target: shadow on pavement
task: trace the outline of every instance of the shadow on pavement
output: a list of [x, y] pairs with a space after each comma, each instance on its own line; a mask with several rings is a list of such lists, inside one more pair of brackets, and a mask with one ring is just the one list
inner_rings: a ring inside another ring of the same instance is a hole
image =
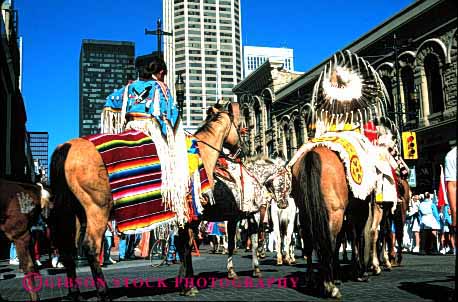
[[456, 295], [455, 291], [451, 288], [430, 283], [438, 283], [451, 282], [455, 282], [455, 276], [447, 276], [447, 279], [423, 282], [401, 282], [399, 288], [406, 291], [416, 295], [424, 299], [429, 299], [435, 301], [456, 301]]

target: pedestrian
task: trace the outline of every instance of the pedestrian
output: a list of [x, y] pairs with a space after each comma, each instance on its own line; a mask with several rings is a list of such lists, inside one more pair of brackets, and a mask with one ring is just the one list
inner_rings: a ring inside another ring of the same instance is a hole
[[450, 236], [450, 227], [452, 220], [450, 207], [448, 203], [446, 203], [441, 209], [440, 213], [441, 219], [441, 248], [440, 253], [443, 254], [455, 254], [455, 240], [454, 236]]
[[113, 247], [114, 239], [114, 230], [113, 225], [111, 221], [107, 222], [107, 227], [104, 235], [103, 246], [103, 264], [104, 266], [117, 263], [116, 261], [111, 258], [111, 248]]
[[420, 203], [419, 209], [421, 216], [421, 223], [420, 227], [422, 232], [423, 237], [422, 241], [423, 251], [429, 254], [431, 253], [435, 254], [438, 253], [437, 248], [437, 230], [441, 229], [437, 221], [438, 213], [437, 208], [432, 201], [431, 196], [429, 192], [425, 192], [424, 199]]
[[41, 246], [42, 238], [44, 238], [45, 232], [47, 227], [42, 217], [41, 212], [38, 216], [37, 222], [31, 228], [31, 235], [34, 253], [34, 258], [35, 262], [38, 267], [42, 266], [42, 263], [40, 262], [41, 250]]
[[419, 253], [420, 251], [420, 214], [419, 210], [420, 200], [423, 196], [417, 195], [413, 195], [411, 201], [408, 213], [408, 215], [410, 218], [410, 228], [411, 236], [413, 241], [411, 245], [411, 252], [414, 253]]
[[[456, 214], [457, 216], [456, 207], [456, 196], [457, 192], [456, 190], [457, 172], [456, 168], [457, 152], [457, 148], [455, 145], [447, 154], [445, 158], [445, 177], [447, 196], [451, 212], [451, 217], [450, 234], [451, 238], [456, 236]], [[455, 255], [457, 251], [455, 249], [454, 253]]]
[[19, 259], [18, 259], [15, 245], [12, 241], [11, 243], [10, 248], [10, 253], [9, 264], [12, 265], [19, 265]]

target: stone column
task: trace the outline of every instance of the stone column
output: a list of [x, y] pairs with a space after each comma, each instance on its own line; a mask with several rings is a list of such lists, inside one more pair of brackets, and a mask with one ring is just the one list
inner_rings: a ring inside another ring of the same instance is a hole
[[425, 70], [423, 65], [420, 68], [420, 78], [421, 88], [420, 93], [421, 91], [420, 97], [422, 101], [421, 103], [423, 116], [424, 126], [429, 126], [429, 122], [428, 117], [430, 113], [429, 103], [428, 86]]

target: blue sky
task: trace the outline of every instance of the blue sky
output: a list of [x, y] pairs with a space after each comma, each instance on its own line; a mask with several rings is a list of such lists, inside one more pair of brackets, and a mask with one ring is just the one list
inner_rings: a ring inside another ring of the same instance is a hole
[[[79, 70], [79, 56], [82, 39], [98, 39], [130, 41], [135, 42], [137, 56], [156, 50], [156, 37], [144, 35], [144, 28], [155, 29], [157, 18], [162, 18], [162, 0], [119, 1], [115, 0], [81, 0], [77, 1], [45, 0], [38, 1], [24, 0], [15, 0], [15, 5], [19, 12], [19, 32], [23, 39], [23, 94], [27, 115], [27, 131], [48, 131], [50, 135], [49, 152], [51, 153], [57, 145], [78, 136]], [[385, 0], [381, 1], [359, 0], [355, 1], [253, 0], [241, 0], [243, 45], [275, 47], [288, 47], [294, 49], [295, 69], [299, 71], [305, 71], [318, 64], [359, 37], [411, 4], [414, 0]]]

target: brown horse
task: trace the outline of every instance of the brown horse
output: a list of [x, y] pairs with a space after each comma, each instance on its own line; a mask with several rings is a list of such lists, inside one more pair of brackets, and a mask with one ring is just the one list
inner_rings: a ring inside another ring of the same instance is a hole
[[325, 147], [316, 147], [302, 155], [294, 164], [292, 168], [293, 180], [292, 189], [292, 195], [299, 210], [299, 218], [305, 247], [304, 248], [305, 253], [308, 257], [308, 265], [307, 274], [310, 279], [312, 272], [311, 252], [315, 250], [318, 256], [320, 264], [320, 288], [325, 296], [336, 298], [341, 298], [340, 290], [334, 285], [335, 275], [338, 271], [338, 249], [336, 249], [336, 239], [341, 230], [345, 212], [356, 230], [357, 245], [355, 261], [357, 265], [359, 277], [365, 273], [368, 257], [367, 252], [369, 239], [368, 224], [370, 216], [370, 209], [368, 200], [361, 200], [351, 197], [349, 193], [344, 165], [336, 153]]
[[[82, 245], [87, 257], [96, 285], [98, 298], [106, 300], [108, 292], [106, 284], [99, 261], [102, 239], [113, 205], [107, 171], [102, 160], [101, 156], [92, 143], [86, 139], [75, 138], [60, 146], [54, 151], [51, 162], [51, 183], [56, 199], [53, 215], [54, 219], [55, 241], [58, 246], [69, 280], [74, 280], [76, 277], [75, 264], [72, 256], [75, 250], [75, 242], [78, 241], [78, 245]], [[212, 106], [207, 112], [207, 118], [204, 125], [193, 135], [197, 138], [200, 155], [212, 187], [213, 185], [213, 172], [218, 157], [224, 144], [231, 150], [239, 145], [238, 116], [235, 111], [222, 111]], [[69, 289], [69, 297], [74, 298], [79, 298], [79, 289], [77, 283], [73, 282]], [[75, 215], [81, 226], [78, 239], [76, 235]]]
[[[9, 240], [13, 241], [16, 247], [21, 269], [22, 269], [25, 275], [32, 272], [38, 272], [32, 259], [33, 251], [30, 244], [31, 235], [29, 230], [33, 223], [37, 220], [39, 213], [43, 210], [44, 217], [51, 206], [49, 201], [50, 195], [48, 191], [44, 190], [42, 186], [0, 179], [0, 230], [4, 232]], [[34, 291], [29, 292], [32, 301], [38, 300], [38, 293]], [[33, 278], [31, 278], [25, 281], [34, 283]], [[30, 284], [29, 288], [36, 288], [34, 284]]]

